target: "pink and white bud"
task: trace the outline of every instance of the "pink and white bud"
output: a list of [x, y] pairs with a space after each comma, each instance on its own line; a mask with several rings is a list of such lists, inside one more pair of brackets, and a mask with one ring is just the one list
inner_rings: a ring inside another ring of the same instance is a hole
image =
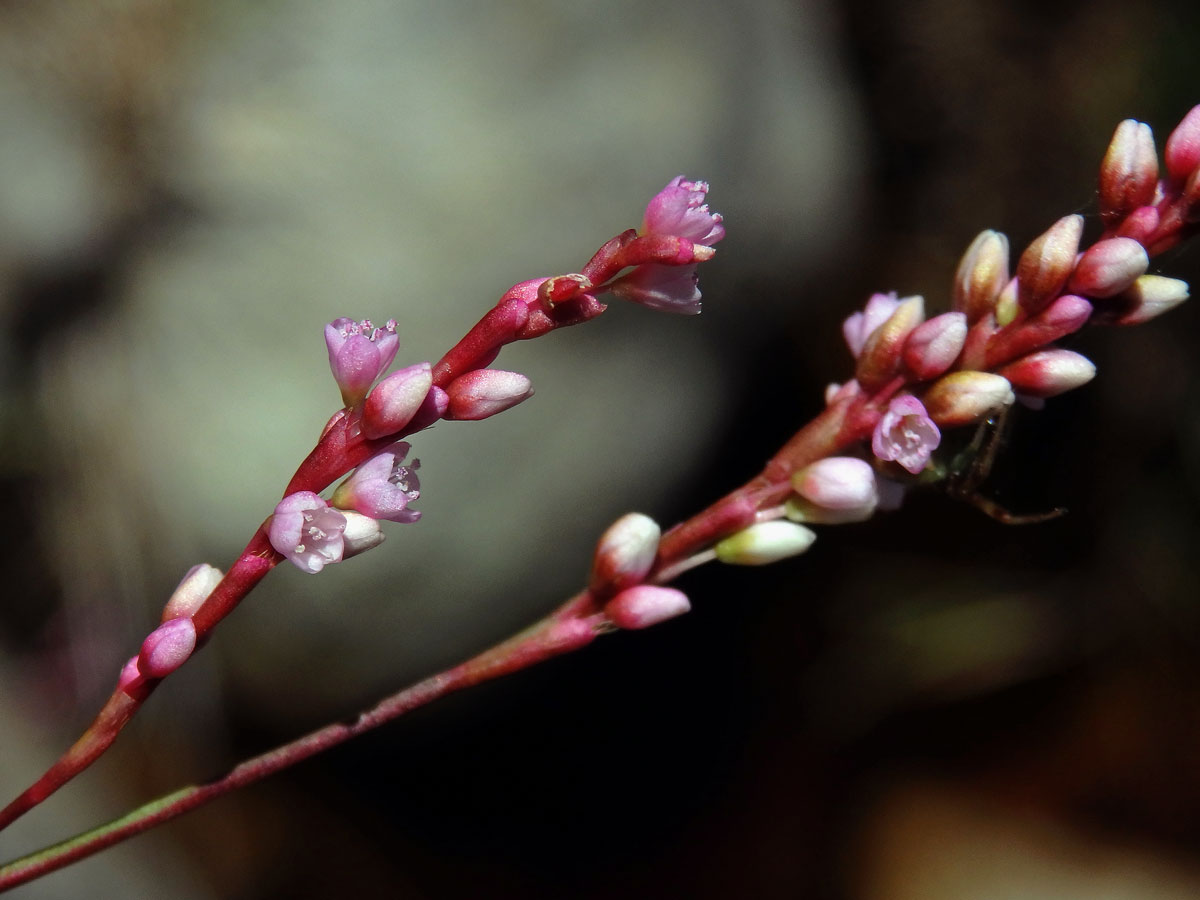
[[965, 314], [969, 322], [974, 322], [992, 310], [1000, 293], [1009, 280], [1009, 242], [1004, 234], [991, 230], [985, 230], [976, 237], [964, 255], [956, 272], [953, 294], [953, 308]]
[[417, 522], [421, 512], [408, 508], [409, 504], [420, 498], [420, 484], [416, 471], [421, 463], [414, 459], [411, 464], [404, 465], [405, 458], [411, 448], [407, 442], [400, 441], [377, 453], [361, 465], [336, 488], [331, 503], [341, 509], [352, 509], [369, 517], [403, 523]]
[[312, 491], [300, 491], [285, 497], [276, 507], [268, 528], [268, 537], [274, 549], [303, 571], [314, 575], [326, 565], [339, 562], [343, 559], [344, 545], [342, 534], [346, 526], [345, 517]]
[[449, 398], [445, 418], [452, 420], [481, 420], [502, 412], [522, 402], [534, 394], [530, 379], [520, 373], [488, 369], [479, 369], [463, 375], [453, 381], [446, 389]]
[[648, 585], [638, 585], [620, 592], [604, 606], [604, 613], [613, 624], [623, 629], [634, 630], [646, 628], [676, 617], [690, 611], [691, 605], [686, 595], [677, 589]]
[[796, 493], [785, 502], [785, 514], [790, 521], [820, 524], [838, 524], [863, 521], [871, 517], [879, 501], [874, 470], [865, 460], [849, 457], [831, 457], [816, 462], [793, 474], [792, 485]]
[[900, 371], [905, 344], [909, 337], [924, 320], [924, 302], [922, 297], [914, 296], [902, 300], [889, 318], [869, 335], [858, 359], [855, 376], [860, 385], [868, 391], [879, 390]]
[[992, 336], [986, 346], [984, 359], [975, 363], [982, 368], [993, 368], [999, 364], [1038, 349], [1077, 331], [1089, 320], [1093, 312], [1093, 304], [1081, 297], [1067, 293], [1059, 297], [1038, 314], [1013, 325]]
[[904, 346], [904, 363], [918, 380], [925, 380], [938, 376], [950, 368], [957, 359], [963, 348], [968, 331], [968, 319], [966, 314], [961, 312], [950, 312], [935, 317], [923, 323], [912, 332]]
[[757, 523], [717, 543], [714, 548], [717, 559], [728, 564], [743, 565], [761, 565], [771, 563], [800, 554], [806, 551], [816, 539], [816, 534], [806, 527], [795, 523], [775, 520]]
[[218, 569], [204, 562], [192, 567], [184, 576], [166, 603], [162, 612], [161, 621], [165, 622], [178, 617], [190, 617], [196, 612], [223, 578], [223, 573]]
[[1145, 249], [1139, 242], [1127, 237], [1117, 237], [1099, 241], [1082, 254], [1068, 282], [1068, 289], [1072, 292], [1098, 298], [1107, 298], [1126, 290], [1145, 272], [1149, 264], [1149, 259]]
[[346, 526], [343, 532], [343, 561], [380, 545], [385, 540], [380, 521], [374, 518], [351, 510], [340, 510], [346, 521]]
[[589, 586], [593, 592], [620, 590], [641, 582], [652, 568], [657, 552], [661, 530], [656, 522], [645, 514], [629, 513], [616, 520], [602, 535], [595, 550]]
[[423, 362], [393, 372], [380, 382], [366, 397], [362, 419], [362, 432], [368, 439], [377, 439], [398, 433], [413, 420], [424, 404], [432, 386], [431, 363]]
[[1195, 170], [1200, 167], [1200, 105], [1192, 108], [1169, 136], [1164, 151], [1164, 159], [1167, 170], [1171, 178], [1178, 183], [1184, 183]]
[[399, 346], [395, 319], [389, 319], [383, 328], [376, 328], [367, 318], [359, 322], [343, 317], [326, 325], [324, 332], [331, 369], [341, 392], [344, 404], [351, 408], [363, 400], [374, 381], [391, 365]]
[[1112, 300], [1096, 319], [1103, 324], [1129, 325], [1141, 324], [1172, 309], [1188, 299], [1189, 293], [1188, 284], [1182, 280], [1154, 275], [1143, 275], [1125, 292]]
[[170, 619], [162, 624], [147, 636], [142, 645], [137, 662], [138, 669], [144, 676], [152, 678], [164, 678], [184, 664], [194, 651], [197, 639], [196, 628], [191, 618], [186, 616]]
[[873, 294], [869, 299], [863, 311], [855, 312], [843, 322], [843, 335], [854, 359], [859, 357], [867, 340], [873, 332], [891, 317], [901, 303], [895, 292]]
[[912, 395], [902, 395], [892, 399], [888, 408], [877, 423], [872, 436], [872, 450], [876, 457], [884, 461], [894, 461], [913, 474], [917, 474], [924, 469], [934, 451], [940, 443], [940, 430], [928, 415], [922, 402]]
[[1029, 245], [1018, 262], [1017, 277], [1019, 281], [1018, 302], [1027, 313], [1035, 314], [1061, 293], [1074, 268], [1084, 224], [1083, 216], [1071, 215], [1061, 219]]
[[1092, 380], [1096, 371], [1095, 365], [1085, 357], [1073, 351], [1055, 348], [1032, 353], [1001, 369], [999, 374], [1008, 379], [1016, 393], [1039, 398], [1052, 397], [1081, 386]]
[[948, 374], [933, 384], [924, 394], [924, 403], [930, 417], [943, 427], [956, 427], [980, 422], [989, 415], [1011, 405], [1015, 399], [1013, 388], [1005, 378], [992, 373], [973, 371], [959, 371]]
[[1138, 208], [1153, 204], [1158, 178], [1158, 160], [1152, 131], [1148, 125], [1129, 119], [1118, 125], [1101, 165], [1099, 183], [1099, 197], [1101, 214], [1106, 224], [1116, 224]]

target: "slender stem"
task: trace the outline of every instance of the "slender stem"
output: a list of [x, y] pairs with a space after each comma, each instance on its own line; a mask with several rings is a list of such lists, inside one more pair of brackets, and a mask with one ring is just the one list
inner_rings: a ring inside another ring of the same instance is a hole
[[526, 631], [487, 650], [464, 663], [423, 680], [383, 700], [357, 717], [352, 723], [334, 723], [242, 763], [222, 777], [205, 784], [186, 787], [156, 799], [119, 818], [60, 843], [28, 855], [0, 867], [0, 893], [64, 867], [182, 815], [228, 793], [258, 781], [393, 720], [417, 708], [453, 692], [523, 669], [551, 658], [586, 646], [603, 630], [603, 618], [582, 615], [589, 607], [587, 595], [579, 595]]

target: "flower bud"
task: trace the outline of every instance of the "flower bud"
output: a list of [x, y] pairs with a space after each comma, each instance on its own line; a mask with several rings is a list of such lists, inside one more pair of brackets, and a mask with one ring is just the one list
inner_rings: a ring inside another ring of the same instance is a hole
[[143, 675], [153, 678], [164, 678], [184, 664], [195, 649], [197, 637], [195, 626], [191, 618], [185, 616], [171, 619], [161, 625], [148, 635], [143, 643], [137, 662], [138, 669]]
[[466, 374], [454, 380], [447, 388], [449, 403], [445, 418], [455, 420], [480, 420], [502, 412], [532, 396], [533, 392], [530, 380], [522, 374], [500, 370], [480, 369]]
[[1017, 276], [1019, 280], [1018, 302], [1029, 315], [1037, 313], [1062, 291], [1073, 269], [1083, 229], [1084, 221], [1080, 215], [1070, 215], [1061, 219], [1042, 235], [1032, 242], [1022, 255], [1018, 265]]
[[1200, 105], [1192, 108], [1168, 138], [1164, 152], [1164, 161], [1170, 177], [1177, 182], [1185, 182], [1188, 178], [1200, 165]]
[[138, 668], [138, 656], [135, 655], [127, 660], [120, 671], [117, 685], [118, 689], [128, 693], [130, 688], [137, 682], [144, 678]]
[[382, 543], [386, 539], [379, 520], [352, 510], [342, 510], [341, 512], [346, 521], [346, 525], [342, 535], [343, 539], [343, 561], [375, 547]]
[[688, 612], [691, 606], [687, 596], [677, 589], [648, 585], [638, 585], [620, 592], [604, 606], [604, 611], [609, 620], [620, 628], [632, 630], [647, 628]]
[[208, 564], [204, 563], [192, 567], [184, 576], [164, 607], [161, 618], [162, 623], [181, 616], [191, 617], [197, 611], [224, 576], [220, 570]]
[[1000, 370], [1000, 375], [1008, 379], [1015, 391], [1021, 394], [1041, 398], [1055, 396], [1085, 384], [1093, 378], [1096, 370], [1092, 362], [1080, 354], [1067, 350], [1053, 348], [1030, 354]]
[[722, 562], [739, 565], [761, 565], [775, 562], [802, 553], [808, 549], [816, 538], [815, 533], [802, 525], [780, 521], [770, 521], [757, 523], [717, 543], [714, 548], [717, 558]]
[[861, 459], [853, 457], [829, 457], [811, 464], [794, 473], [791, 480], [792, 486], [798, 495], [820, 506], [835, 510], [850, 510], [874, 506], [878, 501], [874, 472], [870, 464]]
[[864, 389], [871, 391], [879, 389], [898, 372], [902, 361], [904, 345], [910, 335], [924, 320], [924, 302], [922, 297], [914, 296], [901, 301], [891, 316], [868, 337], [863, 347], [856, 369], [856, 379]]
[[952, 365], [962, 351], [968, 331], [968, 318], [963, 312], [950, 312], [935, 317], [918, 326], [910, 335], [904, 347], [904, 362], [918, 380], [927, 380], [943, 373]]
[[375, 439], [398, 433], [413, 420], [415, 414], [421, 409], [432, 386], [431, 363], [423, 362], [395, 371], [380, 382], [367, 396], [362, 419], [362, 432], [368, 439]]
[[950, 427], [972, 424], [980, 421], [988, 415], [1013, 403], [1015, 398], [1012, 387], [1005, 378], [995, 374], [976, 371], [960, 371], [947, 374], [932, 385], [926, 392], [923, 399], [929, 416], [940, 425]]
[[1185, 301], [1189, 296], [1187, 283], [1182, 280], [1154, 275], [1143, 275], [1124, 293], [1108, 301], [1094, 319], [1101, 324], [1131, 325], [1140, 324], [1166, 312]]
[[1138, 208], [1153, 203], [1158, 177], [1158, 163], [1153, 135], [1149, 125], [1128, 119], [1118, 125], [1101, 165], [1099, 183], [1100, 214], [1107, 225], [1114, 225]]
[[1143, 246], [1135, 240], [1127, 237], [1116, 237], [1099, 241], [1082, 254], [1068, 282], [1068, 289], [1073, 292], [1097, 298], [1104, 298], [1116, 295], [1130, 287], [1145, 271], [1150, 261]]
[[1157, 230], [1160, 224], [1161, 217], [1157, 208], [1150, 206], [1144, 206], [1135, 210], [1125, 217], [1116, 232], [1116, 236], [1132, 238], [1145, 246], [1149, 239]]
[[648, 516], [638, 513], [629, 513], [616, 520], [602, 535], [595, 550], [589, 586], [592, 591], [619, 590], [641, 582], [650, 571], [656, 556], [661, 532], [657, 523]]
[[1059, 297], [1037, 315], [1012, 325], [993, 336], [987, 345], [981, 368], [993, 368], [998, 364], [1015, 358], [1042, 347], [1077, 331], [1089, 320], [1093, 311], [1093, 305], [1083, 298], [1070, 294], [1066, 294]]
[[858, 359], [868, 338], [879, 327], [894, 313], [900, 302], [895, 292], [872, 294], [863, 310], [852, 314], [843, 322], [843, 334], [853, 357]]
[[991, 311], [1000, 292], [1009, 280], [1009, 242], [1004, 234], [986, 229], [976, 237], [962, 258], [956, 273], [953, 294], [953, 308], [965, 314], [969, 322], [974, 322]]

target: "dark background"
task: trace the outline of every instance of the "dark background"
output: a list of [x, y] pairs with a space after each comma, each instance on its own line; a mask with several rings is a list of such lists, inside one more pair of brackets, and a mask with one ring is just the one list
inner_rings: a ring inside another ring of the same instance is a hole
[[[15, 895], [154, 896], [651, 897], [1188, 897], [1200, 890], [1197, 552], [1200, 541], [1200, 315], [1188, 305], [1137, 329], [1091, 329], [1068, 343], [1098, 363], [1095, 382], [1036, 413], [1019, 410], [986, 494], [1017, 513], [1069, 508], [1062, 520], [1010, 528], [932, 491], [866, 524], [825, 529], [806, 557], [760, 570], [706, 567], [681, 578], [695, 611], [659, 629], [604, 638], [585, 652], [456, 696]], [[556, 161], [542, 174], [503, 143], [491, 165], [538, 197], [495, 234], [461, 197], [394, 188], [404, 212], [370, 225], [381, 246], [424, 233], [448, 258], [419, 284], [469, 296], [452, 310], [385, 269], [380, 293], [411, 294], [408, 317], [437, 321], [402, 350], [429, 357], [471, 323], [492, 295], [543, 268], [577, 266], [610, 233], [633, 224], [663, 174], [654, 145], [691, 148], [677, 166], [705, 165], [730, 235], [703, 275], [705, 315], [685, 322], [617, 308], [594, 326], [514, 350], [510, 364], [534, 375], [540, 403], [576, 406], [596, 430], [559, 435], [553, 421], [503, 418], [432, 438], [464, 444], [463, 459], [425, 453], [426, 517], [437, 545], [409, 577], [399, 533], [377, 552], [395, 567], [311, 580], [282, 569], [152, 701], [108, 759], [5, 835], [5, 857], [64, 836], [369, 704], [377, 696], [483, 648], [550, 608], [584, 579], [590, 543], [618, 513], [638, 508], [666, 524], [686, 517], [745, 479], [818, 408], [824, 384], [849, 375], [839, 322], [876, 289], [925, 294], [928, 309], [943, 309], [957, 257], [980, 228], [1005, 230], [1017, 251], [1064, 213], [1082, 212], [1096, 233], [1095, 171], [1115, 124], [1127, 116], [1151, 123], [1159, 142], [1195, 102], [1200, 16], [1186, 3], [967, 4], [920, 2], [761, 7], [731, 27], [713, 8], [518, 4], [502, 29], [469, 4], [432, 26], [483, 49], [522, 107], [520, 66], [549, 100], [559, 77], [591, 130], [528, 139], [532, 159]], [[251, 410], [262, 423], [319, 382], [317, 343], [230, 384], [200, 387], [215, 411], [182, 459], [215, 460], [177, 473], [201, 493], [207, 477], [253, 496], [200, 531], [185, 494], [169, 494], [138, 460], [167, 458], [152, 436], [201, 416], [194, 405], [139, 406], [173, 390], [125, 344], [159, 339], [147, 320], [160, 284], [183, 296], [235, 289], [231, 309], [195, 308], [196, 348], [160, 347], [169, 372], [193, 358], [235, 368], [229, 333], [278, 327], [284, 344], [362, 302], [362, 281], [244, 307], [291, 263], [252, 281], [224, 249], [194, 271], [145, 277], [162, 248], [218, 232], [228, 190], [256, 212], [288, 218], [289, 171], [270, 187], [253, 166], [222, 182], [219, 157], [184, 144], [211, 97], [193, 86], [228, 64], [266, 73], [304, 63], [360, 73], [371, 64], [338, 56], [379, 32], [420, 43], [422, 23], [358, 13], [324, 43], [298, 1], [253, 16], [225, 6], [112, 3], [84, 24], [70, 4], [0, 4], [7, 62], [36, 107], [56, 109], [49, 150], [79, 154], [82, 189], [51, 179], [68, 222], [79, 197], [106, 204], [86, 231], [34, 242], [45, 209], [9, 201], [1, 272], [5, 331], [3, 460], [6, 596], [0, 615], [5, 680], [2, 785], [15, 794], [83, 727], [178, 576], [191, 562], [230, 560], [305, 447], [290, 431], [245, 448], [219, 426]], [[616, 35], [647, 49], [646, 97], [606, 98], [606, 53]], [[264, 94], [239, 148], [290, 135], [283, 90]], [[349, 272], [369, 271], [382, 250], [351, 229], [343, 244], [316, 237]], [[83, 385], [113, 360], [136, 390], [97, 410]], [[288, 152], [353, 167], [320, 139], [346, 126], [314, 110], [305, 144]], [[785, 128], [771, 153], [754, 142], [785, 119], [833, 136], [808, 135], [789, 168]], [[1198, 254], [1188, 245], [1154, 261], [1152, 271], [1194, 281]], [[386, 168], [390, 127], [374, 106], [360, 133], [381, 135], [362, 165]], [[570, 232], [562, 247], [523, 242], [529, 220]], [[310, 439], [334, 401], [328, 386], [295, 428]], [[10, 184], [33, 170], [17, 155], [4, 162]], [[289, 250], [230, 241], [248, 258]], [[519, 247], [511, 272], [483, 255]], [[722, 60], [687, 51], [692, 40], [727, 52]], [[24, 127], [10, 104], [0, 125], [10, 136]], [[454, 91], [458, 56], [438, 76]], [[439, 198], [463, 217], [438, 221]], [[642, 131], [605, 125], [632, 114]], [[719, 65], [724, 93], [703, 89]], [[243, 36], [277, 28], [279, 44]], [[629, 341], [652, 360], [637, 370]]]

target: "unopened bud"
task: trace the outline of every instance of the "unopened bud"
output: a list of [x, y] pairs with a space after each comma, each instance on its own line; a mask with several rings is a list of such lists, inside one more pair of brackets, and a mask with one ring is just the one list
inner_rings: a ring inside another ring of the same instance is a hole
[[968, 331], [968, 318], [963, 312], [950, 312], [935, 317], [918, 326], [910, 335], [904, 347], [904, 362], [919, 381], [938, 376], [949, 369], [962, 351]]
[[343, 540], [343, 561], [375, 547], [386, 539], [379, 520], [352, 510], [344, 509], [340, 511], [346, 521], [345, 529], [342, 534]]
[[1036, 350], [1077, 331], [1088, 321], [1093, 312], [1093, 305], [1086, 299], [1069, 293], [1059, 297], [1037, 315], [1013, 325], [992, 337], [987, 346], [982, 368], [993, 368], [998, 364]]
[[1123, 236], [1099, 241], [1082, 254], [1068, 282], [1068, 289], [1074, 292], [1097, 298], [1111, 297], [1129, 288], [1137, 278], [1144, 274], [1150, 261], [1143, 246], [1135, 240]]
[[1159, 228], [1161, 217], [1157, 208], [1150, 206], [1144, 206], [1135, 210], [1125, 217], [1116, 232], [1116, 236], [1132, 238], [1145, 246], [1151, 237]]
[[901, 302], [896, 296], [894, 292], [873, 294], [868, 300], [863, 310], [852, 314], [843, 322], [843, 335], [853, 357], [858, 360], [870, 335], [892, 315]]
[[1067, 350], [1054, 348], [1032, 353], [1001, 369], [1000, 374], [1007, 378], [1016, 392], [1030, 396], [1044, 398], [1058, 395], [1087, 383], [1094, 377], [1096, 369], [1092, 362], [1080, 354]]
[[161, 618], [162, 623], [178, 617], [190, 617], [197, 611], [223, 577], [222, 571], [206, 563], [194, 566], [186, 573], [164, 607]]
[[381, 381], [366, 398], [362, 421], [362, 432], [368, 439], [375, 439], [398, 433], [411, 422], [424, 403], [432, 385], [431, 365], [427, 361], [395, 371]]
[[790, 521], [824, 524], [837, 524], [862, 521], [871, 517], [879, 501], [874, 471], [868, 463], [861, 459], [850, 457], [830, 457], [810, 465], [792, 475], [792, 485], [796, 493], [785, 504], [785, 514]]
[[743, 565], [761, 565], [775, 562], [805, 552], [816, 539], [815, 533], [802, 525], [780, 521], [769, 521], [755, 524], [717, 543], [714, 548], [717, 558], [724, 563]]
[[962, 258], [956, 273], [953, 294], [953, 308], [964, 313], [970, 322], [974, 322], [991, 311], [1003, 287], [1009, 280], [1009, 242], [1004, 234], [991, 230], [985, 230], [976, 237]]
[[1099, 183], [1100, 211], [1106, 224], [1115, 224], [1134, 211], [1153, 202], [1158, 178], [1158, 163], [1153, 135], [1149, 125], [1128, 119], [1118, 125], [1101, 165]]
[[992, 373], [973, 371], [958, 371], [946, 375], [933, 384], [922, 397], [928, 414], [939, 425], [950, 427], [972, 424], [980, 421], [990, 414], [1012, 404], [1015, 399], [1012, 386], [1006, 378]]
[[449, 404], [446, 414], [446, 419], [465, 420], [480, 420], [502, 412], [520, 403], [532, 395], [533, 391], [530, 379], [520, 373], [488, 369], [480, 369], [466, 374], [454, 380], [447, 388]]
[[589, 588], [595, 592], [606, 590], [619, 590], [641, 582], [650, 571], [657, 552], [661, 531], [657, 523], [648, 516], [638, 513], [629, 513], [616, 520], [602, 535], [595, 550]]
[[1185, 182], [1188, 178], [1200, 165], [1200, 105], [1192, 108], [1168, 138], [1164, 152], [1164, 161], [1170, 177], [1177, 182]]
[[1109, 300], [1095, 318], [1101, 324], [1130, 325], [1140, 324], [1166, 312], [1184, 302], [1189, 296], [1188, 284], [1182, 280], [1154, 275], [1143, 275], [1124, 293]]
[[677, 589], [648, 585], [637, 585], [619, 593], [604, 606], [604, 611], [609, 620], [620, 628], [632, 630], [647, 628], [688, 612], [691, 606], [687, 596]]
[[1020, 258], [1017, 273], [1019, 283], [1018, 302], [1029, 315], [1038, 312], [1061, 292], [1073, 270], [1084, 225], [1084, 219], [1078, 215], [1070, 215], [1059, 220], [1052, 227], [1030, 244]]
[[924, 320], [924, 302], [922, 297], [914, 296], [901, 301], [891, 316], [868, 337], [863, 347], [856, 370], [856, 380], [868, 391], [878, 390], [900, 370], [904, 346], [909, 336]]
[[148, 635], [143, 643], [137, 662], [138, 669], [143, 675], [153, 678], [163, 678], [182, 666], [194, 651], [197, 637], [195, 626], [191, 618], [185, 616], [171, 619], [161, 625]]

